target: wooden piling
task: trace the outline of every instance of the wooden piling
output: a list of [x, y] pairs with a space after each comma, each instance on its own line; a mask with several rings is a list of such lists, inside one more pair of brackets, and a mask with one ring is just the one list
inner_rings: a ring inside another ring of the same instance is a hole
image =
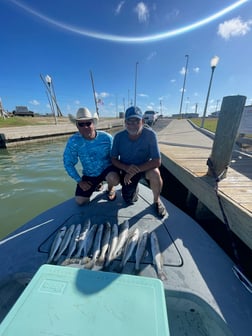
[[226, 177], [227, 170], [232, 156], [232, 152], [236, 139], [244, 107], [246, 100], [245, 96], [238, 95], [236, 96], [228, 96], [223, 98], [222, 104], [216, 131], [213, 145], [211, 154], [209, 160], [209, 168], [207, 174], [213, 176], [215, 175], [221, 179]]

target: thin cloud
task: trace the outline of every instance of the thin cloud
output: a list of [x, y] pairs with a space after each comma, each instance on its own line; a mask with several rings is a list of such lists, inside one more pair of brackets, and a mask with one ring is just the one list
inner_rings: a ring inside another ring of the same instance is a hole
[[35, 99], [31, 101], [29, 101], [30, 104], [36, 106], [41, 104]]
[[139, 97], [144, 97], [144, 98], [148, 97], [148, 95], [143, 93], [138, 94]]
[[149, 15], [149, 10], [147, 6], [144, 2], [139, 2], [135, 8], [134, 11], [137, 13], [139, 22], [144, 22], [148, 21]]
[[125, 3], [125, 1], [121, 1], [117, 6], [115, 10], [115, 15], [119, 15], [123, 6]]
[[180, 69], [180, 74], [183, 75], [185, 75], [186, 71], [185, 67], [182, 67], [181, 71]]
[[157, 52], [152, 52], [147, 56], [146, 60], [149, 61], [154, 58], [157, 54]]
[[200, 69], [199, 67], [195, 67], [194, 69], [193, 67], [193, 71], [196, 73], [199, 73]]
[[223, 23], [219, 24], [218, 30], [217, 34], [219, 35], [226, 40], [230, 39], [232, 37], [243, 36], [247, 34], [250, 30], [250, 26], [252, 25], [252, 20], [246, 21], [242, 21], [240, 17], [237, 17]]

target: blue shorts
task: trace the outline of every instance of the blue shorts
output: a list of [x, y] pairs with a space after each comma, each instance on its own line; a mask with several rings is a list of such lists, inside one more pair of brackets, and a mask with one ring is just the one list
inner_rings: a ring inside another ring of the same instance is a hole
[[82, 177], [82, 181], [87, 181], [91, 182], [91, 187], [87, 190], [86, 191], [82, 190], [78, 184], [77, 185], [75, 193], [75, 196], [90, 197], [100, 183], [103, 182], [108, 174], [108, 173], [113, 172], [117, 172], [119, 175], [119, 170], [114, 166], [112, 165], [108, 167], [98, 176], [87, 176], [83, 175]]

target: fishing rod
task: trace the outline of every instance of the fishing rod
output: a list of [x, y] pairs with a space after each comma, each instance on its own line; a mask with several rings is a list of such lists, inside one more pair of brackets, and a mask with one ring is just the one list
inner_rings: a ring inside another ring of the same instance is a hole
[[93, 93], [94, 97], [96, 112], [98, 117], [99, 117], [98, 105], [97, 102], [95, 90], [93, 77], [92, 72], [90, 69], [90, 74], [92, 86]]

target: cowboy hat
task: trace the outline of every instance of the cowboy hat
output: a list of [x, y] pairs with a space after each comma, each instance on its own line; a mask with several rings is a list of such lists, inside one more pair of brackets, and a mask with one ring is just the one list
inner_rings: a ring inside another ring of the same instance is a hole
[[68, 115], [71, 122], [75, 124], [77, 122], [75, 121], [80, 121], [93, 120], [94, 124], [96, 124], [98, 120], [98, 117], [96, 113], [92, 116], [91, 112], [87, 109], [89, 108], [83, 107], [85, 108], [79, 108], [76, 114], [76, 117], [70, 114]]

